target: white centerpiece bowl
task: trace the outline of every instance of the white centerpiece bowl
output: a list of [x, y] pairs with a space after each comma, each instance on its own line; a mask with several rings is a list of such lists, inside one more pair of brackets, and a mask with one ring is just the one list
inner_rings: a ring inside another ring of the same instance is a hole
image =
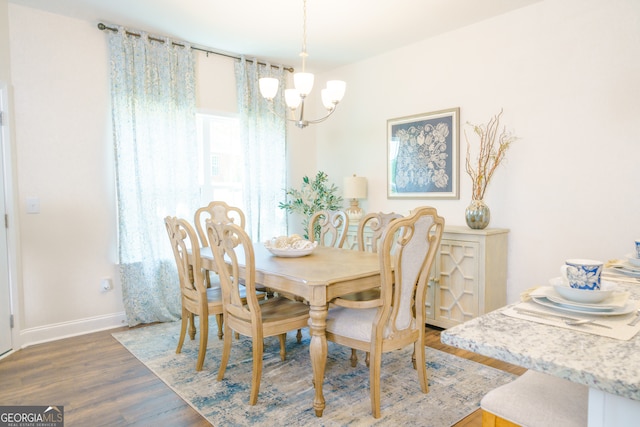
[[280, 257], [290, 257], [290, 258], [306, 256], [311, 254], [317, 246], [319, 242], [312, 242], [303, 238], [302, 236], [295, 234], [288, 236], [282, 236], [276, 237], [264, 242], [264, 247], [274, 255]]

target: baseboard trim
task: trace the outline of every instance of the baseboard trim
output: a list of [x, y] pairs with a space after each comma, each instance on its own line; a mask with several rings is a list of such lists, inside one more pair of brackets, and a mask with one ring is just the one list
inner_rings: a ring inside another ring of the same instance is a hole
[[25, 329], [20, 332], [19, 337], [20, 341], [19, 348], [24, 348], [33, 345], [62, 339], [115, 328], [127, 325], [125, 312], [119, 312], [106, 315], [87, 318], [66, 322]]

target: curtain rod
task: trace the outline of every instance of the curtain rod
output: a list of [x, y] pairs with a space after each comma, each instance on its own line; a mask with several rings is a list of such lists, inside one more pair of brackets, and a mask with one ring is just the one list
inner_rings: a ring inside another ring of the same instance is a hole
[[[191, 46], [191, 49], [203, 52], [207, 54], [213, 54], [227, 57], [239, 60], [241, 57], [233, 54], [209, 50], [193, 46]], [[108, 30], [118, 32], [118, 28], [111, 27], [99, 22], [97, 26], [99, 30]], [[165, 40], [149, 36], [148, 35], [149, 40], [164, 43]], [[274, 68], [279, 68], [279, 65], [268, 64], [264, 62], [258, 61], [256, 62], [260, 65], [269, 65]], [[126, 30], [126, 34], [130, 36], [138, 37], [142, 36], [140, 34], [127, 31]], [[283, 65], [283, 69], [292, 73], [294, 72], [294, 67], [284, 67]], [[176, 42], [172, 42], [173, 46], [185, 47], [185, 45]], [[244, 59], [250, 62], [254, 62], [254, 59]]]

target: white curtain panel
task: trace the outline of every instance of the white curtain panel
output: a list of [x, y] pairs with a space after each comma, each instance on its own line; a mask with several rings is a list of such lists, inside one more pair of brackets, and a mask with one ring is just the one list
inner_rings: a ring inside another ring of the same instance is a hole
[[[283, 94], [285, 86], [285, 72], [282, 67], [276, 68], [260, 64], [255, 60], [248, 60], [241, 58], [235, 65], [238, 105], [240, 116], [241, 140], [243, 145], [244, 161], [244, 208], [247, 219], [246, 230], [254, 242], [261, 242], [273, 237], [287, 234], [286, 212], [278, 207], [279, 203], [285, 201], [286, 173], [286, 114]], [[279, 81], [278, 94], [271, 105], [260, 95], [258, 80], [262, 77], [276, 77]]]
[[198, 157], [196, 133], [195, 72], [194, 54], [188, 43], [181, 42], [177, 44], [168, 39], [163, 42], [149, 40], [147, 33], [135, 31], [141, 36], [128, 35], [123, 27], [116, 32], [107, 31], [110, 57], [113, 133], [116, 158], [119, 258], [124, 305], [129, 326], [158, 321], [174, 321], [180, 318], [181, 309], [180, 292], [175, 263], [164, 223], [164, 217], [171, 215], [193, 220], [193, 215], [199, 204]]

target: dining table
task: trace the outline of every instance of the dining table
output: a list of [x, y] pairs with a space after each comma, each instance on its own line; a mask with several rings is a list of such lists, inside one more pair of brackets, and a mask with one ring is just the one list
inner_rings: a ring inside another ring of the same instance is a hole
[[[587, 386], [589, 390], [588, 411], [588, 427], [623, 426], [637, 426], [640, 418], [640, 322], [632, 322], [640, 316], [640, 278], [624, 277], [612, 274], [605, 279], [615, 284], [615, 296], [626, 295], [624, 305], [612, 314], [586, 314], [581, 310], [570, 310], [571, 305], [559, 309], [538, 304], [546, 299], [530, 300], [530, 293], [545, 291], [546, 286], [534, 287], [523, 294], [522, 300], [442, 331], [440, 340], [446, 344], [536, 371], [562, 378]], [[593, 322], [570, 325], [566, 318], [586, 318]]]
[[[321, 417], [325, 408], [325, 401], [323, 393], [323, 385], [328, 349], [325, 333], [329, 302], [333, 299], [354, 292], [362, 291], [378, 287], [380, 282], [380, 267], [378, 255], [374, 253], [329, 247], [319, 246], [309, 255], [298, 257], [283, 257], [274, 255], [266, 249], [262, 243], [254, 243], [256, 282], [269, 289], [302, 298], [309, 304], [311, 342], [309, 349], [315, 394], [313, 404], [316, 416]], [[203, 248], [201, 255], [203, 268], [213, 271], [217, 271], [210, 248]], [[244, 275], [244, 253], [238, 252], [240, 275]]]

